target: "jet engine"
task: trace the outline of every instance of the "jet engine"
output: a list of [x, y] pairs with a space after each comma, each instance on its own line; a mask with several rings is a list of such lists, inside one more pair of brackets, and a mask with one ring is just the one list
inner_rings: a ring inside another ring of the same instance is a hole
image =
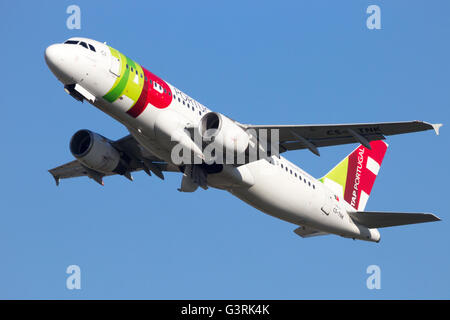
[[214, 142], [218, 146], [223, 148], [226, 152], [230, 151], [236, 154], [244, 154], [248, 148], [251, 139], [244, 129], [239, 126], [236, 122], [225, 116], [219, 113], [210, 112], [205, 114], [200, 121], [199, 130], [204, 141], [209, 142]]
[[106, 173], [116, 172], [120, 165], [120, 160], [121, 158], [119, 153], [111, 144], [108, 139], [96, 133], [86, 130], [80, 130], [74, 134], [70, 142], [70, 148], [71, 152], [76, 159], [85, 166], [98, 172], [108, 174]]

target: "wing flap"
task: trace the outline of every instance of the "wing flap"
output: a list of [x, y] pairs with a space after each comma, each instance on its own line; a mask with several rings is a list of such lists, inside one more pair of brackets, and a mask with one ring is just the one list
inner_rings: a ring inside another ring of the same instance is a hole
[[361, 225], [365, 226], [369, 228], [379, 228], [395, 226], [412, 224], [430, 222], [438, 221], [442, 220], [433, 214], [429, 213], [415, 213], [393, 212], [378, 212], [360, 211], [355, 212], [348, 212], [353, 221]]
[[[346, 137], [334, 137], [315, 139], [307, 139], [316, 146], [320, 148], [323, 147], [333, 146], [347, 144], [360, 143], [352, 136], [348, 136]], [[306, 144], [300, 141], [289, 141], [285, 142], [280, 142], [280, 152], [294, 150], [307, 149]], [[385, 140], [384, 135], [376, 134], [372, 134], [370, 135], [366, 135], [365, 137], [369, 142], [374, 141], [381, 140]]]

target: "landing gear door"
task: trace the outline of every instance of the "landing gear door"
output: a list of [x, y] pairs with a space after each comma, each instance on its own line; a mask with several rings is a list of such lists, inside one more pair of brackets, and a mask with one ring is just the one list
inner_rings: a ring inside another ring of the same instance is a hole
[[114, 55], [111, 55], [111, 63], [110, 72], [114, 74], [115, 76], [120, 77], [120, 75], [121, 63], [120, 58], [115, 57]]

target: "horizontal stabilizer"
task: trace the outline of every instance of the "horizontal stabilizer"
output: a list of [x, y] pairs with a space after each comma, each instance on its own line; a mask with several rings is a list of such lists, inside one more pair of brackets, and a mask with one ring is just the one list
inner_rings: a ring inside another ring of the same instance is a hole
[[412, 224], [428, 222], [441, 221], [438, 217], [433, 214], [429, 213], [412, 213], [390, 212], [378, 212], [360, 211], [355, 212], [349, 212], [350, 217], [352, 218], [355, 223], [365, 226], [369, 228], [379, 228], [395, 226]]
[[304, 238], [312, 237], [317, 236], [326, 235], [329, 233], [324, 232], [314, 229], [302, 226], [301, 226], [293, 231], [300, 236]]

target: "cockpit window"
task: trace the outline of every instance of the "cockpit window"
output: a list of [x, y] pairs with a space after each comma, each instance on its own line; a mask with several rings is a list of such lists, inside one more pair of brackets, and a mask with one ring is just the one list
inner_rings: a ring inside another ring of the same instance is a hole
[[77, 44], [82, 46], [87, 49], [92, 50], [90, 51], [96, 52], [96, 50], [94, 46], [85, 42], [81, 42], [77, 40], [68, 40], [63, 43], [65, 44], [72, 44], [76, 45]]

